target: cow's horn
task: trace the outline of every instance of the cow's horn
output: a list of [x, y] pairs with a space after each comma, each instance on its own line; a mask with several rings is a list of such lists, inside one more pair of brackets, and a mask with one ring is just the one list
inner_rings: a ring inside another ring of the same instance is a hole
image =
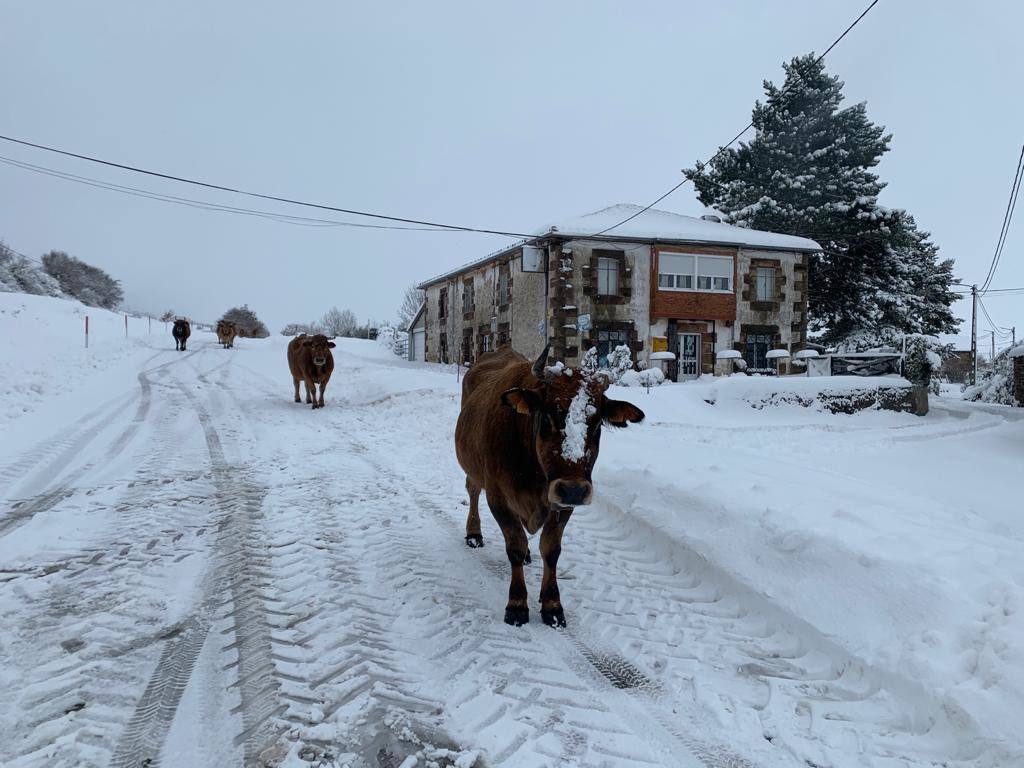
[[532, 371], [538, 379], [542, 378], [544, 374], [544, 370], [547, 360], [550, 347], [550, 343], [544, 347], [542, 352], [532, 367]]

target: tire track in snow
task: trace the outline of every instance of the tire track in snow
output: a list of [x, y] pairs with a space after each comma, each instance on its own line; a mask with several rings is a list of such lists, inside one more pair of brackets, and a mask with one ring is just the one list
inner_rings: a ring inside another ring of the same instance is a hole
[[203, 557], [205, 524], [213, 513], [203, 490], [209, 479], [195, 476], [188, 480], [197, 484], [193, 494], [185, 497], [165, 473], [170, 451], [180, 455], [181, 443], [173, 429], [179, 422], [179, 404], [165, 400], [160, 402], [148, 436], [153, 447], [119, 497], [109, 503], [116, 515], [108, 521], [109, 530], [71, 556], [19, 575], [28, 590], [14, 583], [0, 585], [0, 595], [8, 606], [13, 599], [23, 636], [12, 659], [21, 669], [24, 683], [14, 703], [19, 714], [10, 719], [21, 724], [6, 745], [0, 736], [0, 753], [16, 758], [14, 764], [34, 765], [42, 754], [51, 766], [107, 766], [117, 743], [117, 734], [131, 719], [135, 691], [143, 692], [151, 667], [187, 625], [167, 616], [167, 606], [152, 596], [165, 594], [171, 583], [179, 590], [187, 588], [181, 569], [189, 558]]
[[[56, 450], [43, 446], [31, 454], [35, 459], [58, 454], [28, 482], [28, 487], [37, 488], [43, 486], [44, 490], [31, 497], [18, 500], [11, 504], [8, 514], [0, 518], [0, 536], [5, 535], [40, 514], [50, 510], [73, 493], [77, 482], [97, 465], [113, 461], [127, 448], [148, 416], [152, 402], [152, 387], [148, 374], [164, 369], [196, 353], [192, 352], [171, 361], [137, 373], [139, 392], [132, 397], [138, 399], [135, 413], [129, 424], [113, 438], [105, 452], [101, 456], [92, 458], [69, 472], [65, 471], [68, 465], [95, 440], [115, 425], [117, 418], [124, 412], [125, 402], [119, 398], [111, 405], [104, 406], [93, 413], [98, 414], [96, 422], [68, 436], [54, 438], [56, 444], [64, 447]], [[17, 471], [23, 464], [19, 461], [8, 472]], [[88, 415], [83, 421], [91, 420]]]

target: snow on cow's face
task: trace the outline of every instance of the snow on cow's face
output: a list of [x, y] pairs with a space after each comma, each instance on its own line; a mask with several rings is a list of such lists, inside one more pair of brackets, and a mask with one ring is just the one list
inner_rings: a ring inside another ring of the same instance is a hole
[[546, 497], [549, 504], [559, 508], [590, 504], [593, 494], [592, 471], [599, 452], [602, 424], [621, 427], [642, 421], [644, 413], [632, 404], [607, 398], [608, 379], [602, 375], [583, 376], [576, 368], [549, 368], [535, 387], [512, 389], [502, 394], [502, 401], [522, 415], [532, 418], [534, 453], [547, 481]]

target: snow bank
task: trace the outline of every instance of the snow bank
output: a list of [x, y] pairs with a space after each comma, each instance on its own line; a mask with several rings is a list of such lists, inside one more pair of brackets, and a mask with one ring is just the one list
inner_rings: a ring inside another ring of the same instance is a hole
[[665, 380], [665, 375], [659, 367], [653, 367], [638, 371], [629, 370], [623, 373], [617, 383], [621, 386], [628, 387], [649, 387], [661, 385]]
[[705, 400], [713, 405], [725, 402], [741, 402], [759, 410], [768, 407], [795, 406], [836, 413], [852, 413], [857, 411], [881, 409], [914, 412], [912, 384], [904, 378], [892, 376], [870, 377], [847, 376], [827, 377], [771, 377], [736, 375], [716, 379]]
[[[155, 340], [165, 333], [163, 325], [154, 321], [151, 336], [148, 318], [129, 318], [127, 339], [125, 333], [125, 315], [84, 305], [79, 301], [17, 293], [0, 293], [0, 424], [32, 411], [47, 397], [72, 390], [90, 376], [147, 349], [144, 339]], [[89, 349], [85, 348], [85, 316], [89, 317]], [[173, 349], [169, 329], [166, 333], [167, 344]]]

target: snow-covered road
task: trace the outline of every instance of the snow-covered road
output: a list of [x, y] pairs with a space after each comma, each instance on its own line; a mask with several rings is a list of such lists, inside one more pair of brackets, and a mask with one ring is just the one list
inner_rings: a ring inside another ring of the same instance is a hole
[[[1024, 425], [1010, 416], [948, 403], [925, 419], [889, 414], [758, 414], [756, 425], [681, 394], [685, 386], [618, 393], [646, 408], [648, 425], [604, 436], [594, 505], [576, 512], [566, 532], [560, 579], [570, 628], [559, 632], [535, 622], [518, 630], [502, 623], [508, 568], [497, 526], [484, 514], [484, 550], [464, 546], [465, 492], [451, 446], [459, 393], [453, 372], [398, 360], [370, 342], [341, 341], [323, 411], [293, 404], [282, 339], [243, 340], [227, 351], [199, 332], [185, 354], [168, 350], [170, 338], [154, 337], [112, 363], [100, 386], [82, 386], [11, 422], [0, 459], [0, 758], [9, 766], [445, 765], [538, 766], [1008, 766], [1024, 764], [1010, 714], [992, 715], [1021, 702], [1020, 667], [1021, 524], [1004, 508], [989, 517], [965, 506], [978, 489], [927, 494], [937, 480], [894, 458], [970, 446], [982, 434], [1020, 450]], [[959, 641], [975, 649], [975, 674], [959, 668]], [[955, 584], [961, 564], [975, 561], [979, 576]], [[908, 547], [905, 539], [930, 524], [937, 531]], [[962, 607], [942, 607], [957, 590], [970, 593]], [[535, 564], [526, 572], [535, 597], [541, 572]], [[961, 621], [992, 598], [990, 615]], [[899, 521], [863, 523], [877, 513]], [[897, 540], [915, 554], [898, 556]]]

